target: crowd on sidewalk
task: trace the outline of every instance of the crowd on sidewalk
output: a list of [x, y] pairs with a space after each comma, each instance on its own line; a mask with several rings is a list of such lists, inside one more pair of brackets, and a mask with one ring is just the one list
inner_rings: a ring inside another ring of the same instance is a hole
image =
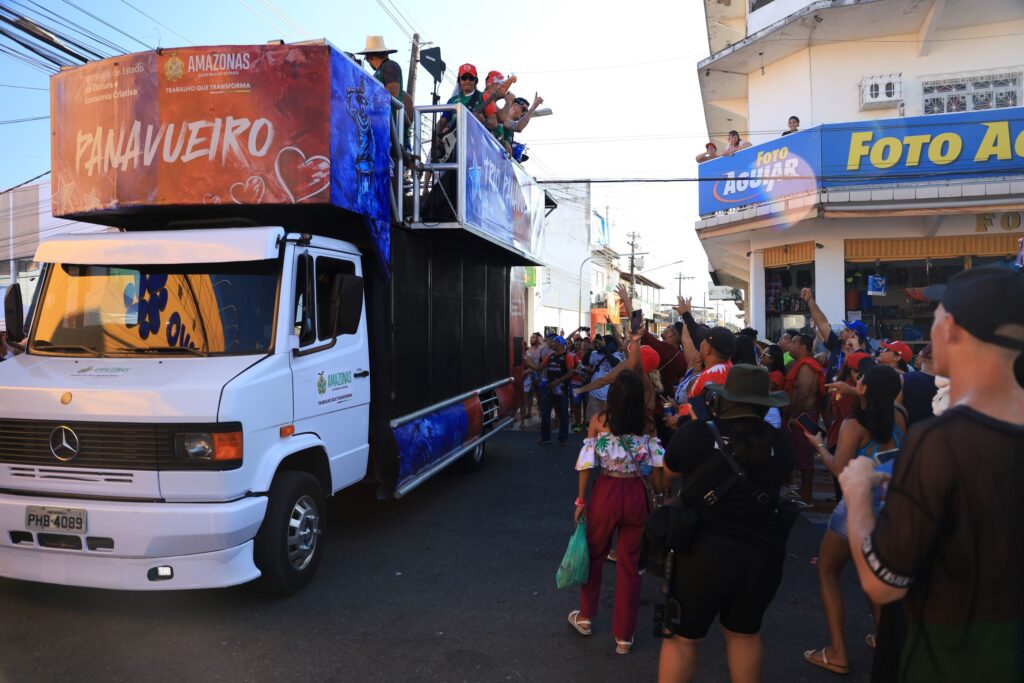
[[[565, 336], [533, 334], [525, 353], [525, 420], [539, 404], [542, 445], [551, 444], [551, 412], [557, 411], [559, 444], [566, 446], [570, 428], [586, 433], [576, 464], [580, 479], [572, 518], [585, 525], [590, 568], [568, 622], [583, 637], [600, 631], [598, 609], [604, 563], [614, 558], [616, 577], [611, 632], [617, 654], [628, 654], [639, 630], [639, 582], [646, 567], [661, 577], [665, 602], [657, 608], [655, 634], [662, 640], [659, 681], [692, 681], [701, 642], [717, 617], [725, 636], [729, 671], [734, 681], [758, 681], [762, 672], [761, 621], [781, 582], [787, 538], [799, 509], [811, 502], [811, 479], [817, 457], [834, 478], [837, 502], [822, 538], [818, 564], [818, 587], [827, 630], [816, 647], [801, 654], [808, 664], [841, 675], [850, 673], [839, 575], [852, 562], [875, 614], [876, 632], [866, 639], [875, 650], [872, 681], [1018, 681], [1024, 679], [1024, 595], [1016, 578], [1024, 571], [1024, 554], [1017, 540], [1024, 528], [1017, 492], [1024, 480], [1024, 368], [1024, 273], [999, 267], [969, 269], [925, 293], [937, 305], [929, 344], [914, 358], [910, 347], [899, 341], [871, 340], [859, 321], [832, 325], [806, 288], [802, 293], [812, 320], [807, 330], [788, 330], [775, 343], [758, 339], [757, 331], [708, 327], [693, 319], [688, 300], [679, 298], [680, 320], [657, 337], [639, 327], [592, 338], [585, 327]], [[619, 295], [630, 313], [628, 290]]]

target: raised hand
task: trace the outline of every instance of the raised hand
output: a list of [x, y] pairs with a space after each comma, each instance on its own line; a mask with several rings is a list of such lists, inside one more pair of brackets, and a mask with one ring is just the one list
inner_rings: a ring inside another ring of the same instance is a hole
[[803, 300], [809, 302], [813, 299], [813, 294], [811, 289], [806, 287], [801, 289], [800, 295]]
[[633, 311], [631, 297], [628, 288], [625, 284], [620, 283], [615, 290], [627, 313], [629, 314]]
[[692, 297], [683, 297], [679, 296], [678, 298], [677, 296], [678, 302], [676, 309], [680, 316], [692, 311]]

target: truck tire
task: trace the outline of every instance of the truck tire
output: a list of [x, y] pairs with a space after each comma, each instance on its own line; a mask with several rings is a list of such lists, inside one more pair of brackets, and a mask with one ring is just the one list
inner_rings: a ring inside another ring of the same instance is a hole
[[255, 540], [255, 563], [262, 573], [260, 588], [267, 592], [282, 595], [292, 595], [304, 588], [312, 579], [318, 567], [322, 553], [322, 533], [325, 510], [325, 495], [317, 479], [307, 472], [295, 471], [284, 471], [277, 474], [271, 486], [266, 514]]
[[458, 460], [456, 467], [459, 472], [466, 473], [471, 473], [475, 472], [480, 468], [485, 452], [486, 442], [482, 442], [473, 449], [469, 451]]

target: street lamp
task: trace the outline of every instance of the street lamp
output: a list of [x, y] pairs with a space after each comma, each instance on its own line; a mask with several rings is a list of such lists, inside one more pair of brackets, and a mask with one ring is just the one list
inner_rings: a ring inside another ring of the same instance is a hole
[[605, 254], [596, 254], [587, 257], [580, 264], [578, 276], [579, 287], [578, 302], [578, 327], [582, 326], [582, 291], [583, 287], [582, 272], [584, 266], [588, 262], [595, 259], [603, 258], [607, 259], [609, 263], [613, 260]]

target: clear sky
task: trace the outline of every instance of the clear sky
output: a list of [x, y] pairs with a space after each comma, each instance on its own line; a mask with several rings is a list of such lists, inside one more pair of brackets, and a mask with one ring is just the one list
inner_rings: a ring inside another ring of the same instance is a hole
[[[130, 52], [161, 46], [234, 44], [326, 38], [342, 50], [361, 51], [367, 34], [382, 34], [407, 75], [410, 49], [410, 26], [439, 47], [452, 72], [463, 62], [473, 62], [482, 75], [493, 68], [519, 77], [516, 93], [529, 98], [538, 91], [555, 115], [534, 120], [519, 138], [530, 146], [527, 169], [540, 179], [648, 177], [693, 177], [696, 173], [695, 155], [702, 150], [706, 134], [695, 63], [709, 53], [701, 1], [663, 0], [627, 3], [604, 0], [521, 0], [511, 3], [428, 2], [424, 0], [337, 1], [251, 0], [103, 0], [13, 0], [12, 9], [43, 7], [66, 20], [95, 31]], [[624, 250], [626, 232], [640, 232], [647, 269], [685, 258], [685, 262], [650, 271], [647, 275], [675, 293], [677, 271], [696, 278], [683, 281], [683, 291], [700, 300], [708, 279], [706, 259], [692, 229], [697, 216], [697, 187], [692, 184], [594, 185], [592, 204], [602, 212], [608, 206], [613, 224], [613, 247]], [[49, 121], [0, 124], [0, 189], [49, 169]], [[0, 87], [0, 121], [49, 114], [48, 92]], [[47, 75], [0, 53], [0, 84], [48, 88]], [[421, 68], [416, 103], [429, 103], [431, 79]], [[127, 36], [85, 15], [79, 7], [107, 21]], [[453, 85], [444, 83], [440, 92], [449, 94]]]

